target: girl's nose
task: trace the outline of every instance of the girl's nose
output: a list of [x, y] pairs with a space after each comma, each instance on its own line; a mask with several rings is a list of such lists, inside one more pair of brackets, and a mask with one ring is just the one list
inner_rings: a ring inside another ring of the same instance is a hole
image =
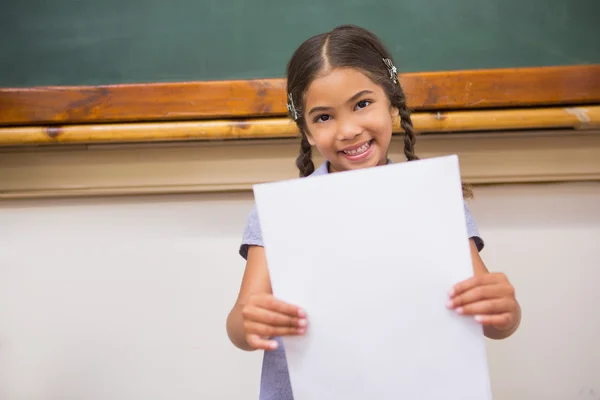
[[349, 120], [344, 121], [340, 124], [338, 132], [337, 139], [341, 141], [346, 141], [351, 140], [362, 133], [362, 127], [356, 123], [351, 119], [347, 119]]

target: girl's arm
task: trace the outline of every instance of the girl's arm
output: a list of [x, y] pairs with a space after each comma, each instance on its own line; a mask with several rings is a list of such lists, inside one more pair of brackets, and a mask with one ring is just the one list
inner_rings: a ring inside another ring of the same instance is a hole
[[260, 293], [271, 294], [272, 292], [267, 266], [264, 248], [256, 246], [249, 246], [246, 266], [238, 296], [234, 305], [227, 318], [227, 332], [230, 339], [235, 346], [241, 349], [249, 351], [254, 349], [246, 342], [242, 311], [251, 296]]
[[306, 323], [303, 313], [299, 308], [280, 301], [273, 297], [264, 248], [259, 246], [250, 246], [248, 250], [247, 263], [237, 300], [228, 316], [226, 325], [229, 338], [234, 345], [243, 350], [250, 351], [258, 349], [270, 350], [276, 348], [277, 342], [267, 338], [278, 336], [304, 333]]
[[481, 258], [475, 243], [471, 238], [470, 243], [471, 255], [473, 264], [474, 276], [454, 286], [451, 291], [451, 297], [448, 306], [455, 309], [459, 314], [468, 315], [474, 315], [476, 320], [484, 326], [484, 333], [486, 337], [493, 339], [503, 339], [508, 337], [516, 331], [520, 323], [521, 317], [521, 308], [515, 297], [515, 290], [503, 273], [490, 273]]
[[[507, 316], [508, 320], [506, 324], [509, 328], [500, 330], [492, 325], [483, 326], [486, 337], [493, 339], [503, 339], [512, 335], [517, 329], [520, 324], [521, 316], [521, 312], [520, 305], [516, 299], [514, 289], [504, 274], [495, 274], [499, 277], [499, 281], [506, 287], [506, 297], [508, 302], [514, 307]], [[474, 241], [470, 240], [470, 244], [474, 273], [475, 276], [483, 276], [490, 273], [485, 265], [475, 244]]]

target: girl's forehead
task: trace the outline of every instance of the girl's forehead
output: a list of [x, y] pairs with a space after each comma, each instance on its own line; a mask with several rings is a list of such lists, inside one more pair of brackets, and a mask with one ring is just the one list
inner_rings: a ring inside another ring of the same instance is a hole
[[310, 84], [306, 92], [305, 99], [307, 105], [317, 102], [339, 103], [343, 103], [357, 93], [364, 90], [369, 90], [373, 92], [383, 94], [383, 89], [361, 71], [353, 68], [336, 68], [320, 75]]

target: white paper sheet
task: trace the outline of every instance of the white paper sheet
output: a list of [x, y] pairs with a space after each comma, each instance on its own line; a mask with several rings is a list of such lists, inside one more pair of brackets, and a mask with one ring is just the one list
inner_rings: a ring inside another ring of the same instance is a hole
[[283, 338], [295, 400], [332, 399], [410, 399], [481, 400], [492, 399], [482, 327], [470, 318], [459, 316], [445, 306], [452, 285], [472, 275], [472, 270], [457, 156], [437, 158], [281, 182], [256, 185], [254, 189], [274, 294], [282, 300], [301, 306], [307, 311], [309, 323], [306, 336]]

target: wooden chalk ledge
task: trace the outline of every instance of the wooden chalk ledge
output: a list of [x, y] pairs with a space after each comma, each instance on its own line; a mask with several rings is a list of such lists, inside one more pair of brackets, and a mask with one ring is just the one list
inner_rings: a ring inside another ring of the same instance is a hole
[[[244, 120], [209, 120], [186, 122], [169, 121], [165, 122], [100, 124], [52, 126], [6, 127], [0, 129], [0, 146], [19, 146], [57, 144], [117, 143], [180, 141], [285, 138], [295, 137], [299, 134], [292, 121], [286, 118], [257, 118]], [[418, 112], [411, 115], [418, 134], [535, 129], [591, 129], [600, 127], [600, 105], [585, 106], [490, 110], [436, 112]], [[395, 132], [402, 132], [397, 122], [394, 127]]]

